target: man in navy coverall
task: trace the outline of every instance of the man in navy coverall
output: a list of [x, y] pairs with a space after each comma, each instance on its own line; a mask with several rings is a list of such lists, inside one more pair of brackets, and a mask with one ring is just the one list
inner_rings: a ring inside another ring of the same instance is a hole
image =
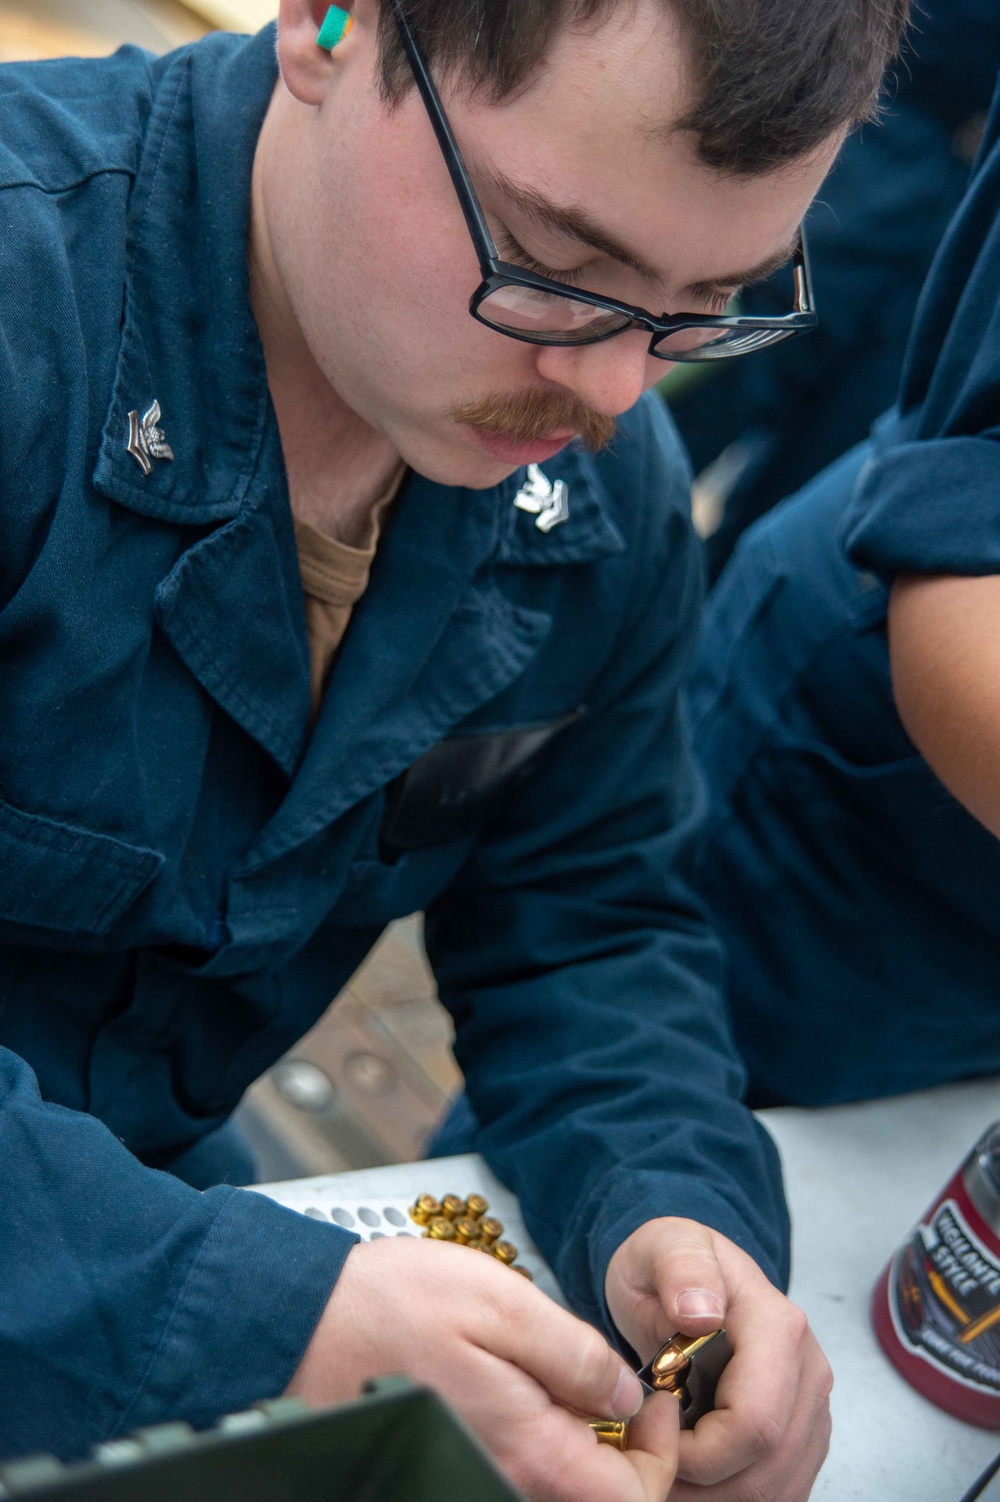
[[732, 1020], [757, 1101], [822, 1105], [903, 1092], [1000, 1070], [1000, 358], [1000, 97], [997, 91], [973, 181], [930, 272], [913, 329], [897, 408], [877, 425], [874, 436], [746, 534], [711, 598], [692, 689], [694, 742], [710, 782], [712, 806], [698, 877], [728, 945]]
[[[130, 49], [109, 60], [12, 66], [1, 73], [0, 414], [0, 1453], [82, 1454], [93, 1442], [172, 1417], [200, 1424], [287, 1388], [318, 1404], [354, 1394], [365, 1376], [401, 1370], [440, 1389], [529, 1493], [551, 1499], [805, 1499], [827, 1446], [829, 1371], [801, 1314], [785, 1301], [786, 1232], [775, 1151], [746, 1110], [720, 1002], [718, 954], [684, 874], [700, 801], [682, 736], [677, 693], [699, 617], [700, 570], [677, 439], [650, 388], [668, 356], [760, 334], [701, 322], [794, 250], [801, 219], [848, 127], [868, 108], [902, 23], [904, 3], [832, 6], [820, 22], [811, 0], [765, 0], [771, 29], [758, 35], [750, 0], [614, 5], [408, 0], [507, 275], [554, 277], [555, 286], [505, 284], [476, 321], [468, 303], [481, 277], [469, 228], [389, 6], [358, 0], [351, 32], [318, 47], [323, 4], [282, 0], [278, 37], [216, 37], [159, 61]], [[415, 1239], [368, 1244], [224, 1184], [199, 1194], [179, 1176], [257, 1076], [312, 1025], [391, 919], [423, 907], [441, 996], [453, 1014], [481, 1152], [520, 1196], [529, 1226], [582, 1321], [489, 1259]], [[672, 1398], [646, 1404], [628, 1456], [602, 1446], [575, 1413], [630, 1414], [641, 1400], [635, 1377], [606, 1338], [647, 1357], [678, 1327], [697, 1334], [726, 1320], [736, 1349], [714, 1413], [680, 1439]], [[298, 540], [307, 526], [329, 552], [383, 539], [315, 714]], [[659, 313], [624, 316], [590, 294]]]

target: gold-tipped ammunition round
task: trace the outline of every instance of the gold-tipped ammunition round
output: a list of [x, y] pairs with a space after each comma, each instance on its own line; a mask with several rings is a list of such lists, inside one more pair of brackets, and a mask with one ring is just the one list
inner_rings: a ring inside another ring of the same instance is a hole
[[682, 1389], [690, 1369], [690, 1360], [680, 1352], [668, 1351], [665, 1355], [662, 1351], [652, 1365], [652, 1386], [658, 1390], [677, 1392]]
[[477, 1221], [467, 1216], [461, 1218], [454, 1222], [456, 1237], [458, 1244], [467, 1245], [479, 1239], [479, 1229]]
[[456, 1237], [455, 1226], [451, 1220], [443, 1216], [438, 1216], [431, 1220], [425, 1234], [432, 1239], [439, 1239], [445, 1241], [454, 1241]]
[[504, 1228], [502, 1223], [494, 1218], [487, 1217], [479, 1221], [479, 1234], [484, 1242], [492, 1243], [502, 1236]]
[[518, 1255], [518, 1248], [508, 1241], [500, 1241], [495, 1243], [492, 1249], [495, 1258], [509, 1266], [516, 1262]]
[[652, 1378], [651, 1385], [656, 1389], [679, 1394], [684, 1388], [691, 1369], [692, 1358], [702, 1349], [716, 1339], [720, 1332], [716, 1331], [706, 1336], [692, 1337], [679, 1334], [674, 1336], [660, 1351], [651, 1364]]
[[471, 1194], [466, 1201], [466, 1214], [473, 1219], [478, 1220], [489, 1210], [489, 1203], [482, 1195], [476, 1194]]
[[514, 1265], [511, 1269], [529, 1281], [533, 1281], [533, 1275], [527, 1268], [522, 1265]]
[[421, 1194], [410, 1208], [409, 1213], [411, 1219], [418, 1225], [428, 1225], [430, 1220], [442, 1213], [442, 1208], [439, 1202], [432, 1196], [428, 1194]]

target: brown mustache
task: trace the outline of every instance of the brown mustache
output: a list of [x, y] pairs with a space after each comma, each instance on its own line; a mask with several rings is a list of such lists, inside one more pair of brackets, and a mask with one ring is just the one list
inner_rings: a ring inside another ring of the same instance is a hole
[[530, 392], [487, 396], [456, 408], [452, 415], [457, 422], [524, 443], [546, 438], [553, 433], [571, 429], [578, 434], [587, 451], [596, 452], [608, 445], [616, 435], [617, 425], [614, 419], [593, 411], [568, 393], [548, 393]]

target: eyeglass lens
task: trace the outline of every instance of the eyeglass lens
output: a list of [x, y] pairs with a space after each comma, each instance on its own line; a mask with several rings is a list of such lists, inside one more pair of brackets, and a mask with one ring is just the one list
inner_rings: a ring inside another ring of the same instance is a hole
[[[492, 291], [478, 306], [478, 315], [498, 331], [515, 333], [538, 343], [585, 344], [625, 330], [632, 320], [626, 315], [539, 288], [509, 284]], [[654, 339], [651, 352], [660, 359], [681, 361], [707, 360], [748, 352], [777, 342], [788, 336], [786, 331], [696, 326], [672, 330]]]
[[549, 336], [586, 342], [626, 328], [631, 321], [627, 316], [537, 288], [510, 284], [499, 288], [484, 299], [479, 308], [480, 315], [496, 328], [540, 337]]
[[793, 330], [748, 330], [744, 328], [716, 328], [695, 327], [676, 330], [659, 337], [653, 344], [652, 353], [660, 358], [678, 361], [708, 360], [744, 354], [781, 342], [792, 334]]

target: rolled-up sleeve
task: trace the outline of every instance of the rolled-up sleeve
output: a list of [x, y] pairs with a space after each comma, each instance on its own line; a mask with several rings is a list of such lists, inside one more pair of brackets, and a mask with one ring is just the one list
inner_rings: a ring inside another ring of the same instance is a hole
[[901, 573], [994, 574], [1000, 571], [1000, 318], [996, 273], [1000, 260], [1000, 83], [986, 124], [978, 164], [962, 206], [952, 222], [924, 288], [911, 334], [901, 386], [898, 410], [876, 427], [872, 456], [859, 476], [845, 522], [844, 537], [852, 562], [889, 580]]
[[859, 475], [847, 520], [846, 540], [852, 562], [889, 579], [901, 573], [941, 573], [972, 576], [1000, 573], [1000, 427], [991, 433], [947, 437], [891, 445], [875, 452]]

